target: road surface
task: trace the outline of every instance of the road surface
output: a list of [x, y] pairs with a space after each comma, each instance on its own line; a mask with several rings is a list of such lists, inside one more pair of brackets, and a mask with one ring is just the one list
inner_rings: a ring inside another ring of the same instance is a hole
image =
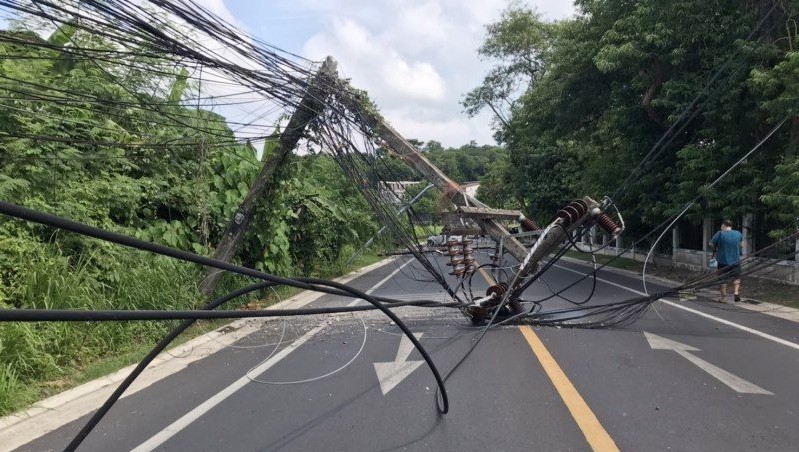
[[[80, 449], [87, 451], [145, 450], [182, 451], [378, 451], [403, 450], [474, 451], [560, 451], [610, 450], [645, 451], [799, 451], [799, 324], [732, 306], [700, 301], [657, 303], [640, 321], [628, 327], [606, 330], [503, 327], [493, 329], [446, 383], [452, 411], [441, 416], [436, 409], [436, 384], [430, 371], [389, 320], [377, 313], [268, 320], [252, 335], [118, 402]], [[457, 310], [406, 308], [397, 309], [445, 374], [470, 347], [479, 330], [463, 319]], [[400, 258], [352, 281], [355, 286], [386, 297], [447, 299], [416, 262]], [[602, 272], [592, 304], [635, 297], [641, 289], [640, 280], [618, 273]], [[24, 451], [61, 450], [86, 420], [88, 415], [17, 449]], [[554, 289], [566, 286], [589, 267], [563, 260], [545, 276]], [[326, 296], [316, 299], [314, 306], [348, 305], [364, 301]], [[587, 279], [566, 294], [577, 299], [586, 294], [591, 285]], [[538, 282], [524, 295], [531, 299], [552, 293]], [[545, 303], [546, 309], [567, 305], [561, 299]], [[475, 277], [476, 291], [486, 287]]]

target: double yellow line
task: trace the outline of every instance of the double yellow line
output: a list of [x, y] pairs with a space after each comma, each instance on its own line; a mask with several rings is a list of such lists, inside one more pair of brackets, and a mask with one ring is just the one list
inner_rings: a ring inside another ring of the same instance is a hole
[[602, 452], [608, 452], [619, 451], [618, 447], [573, 385], [549, 352], [538, 336], [530, 326], [520, 326], [519, 329], [548, 376], [582, 432], [593, 451]]

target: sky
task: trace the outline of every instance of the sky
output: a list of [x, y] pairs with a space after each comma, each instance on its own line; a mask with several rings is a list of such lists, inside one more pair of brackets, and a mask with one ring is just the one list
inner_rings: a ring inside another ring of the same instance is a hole
[[[493, 144], [490, 113], [485, 112], [472, 119], [464, 113], [459, 102], [463, 95], [479, 84], [493, 62], [479, 59], [477, 50], [485, 37], [485, 25], [496, 21], [507, 4], [507, 0], [341, 0], [337, 1], [307, 0], [195, 0], [228, 21], [268, 43], [310, 59], [320, 61], [329, 55], [338, 61], [340, 77], [351, 79], [353, 87], [367, 90], [383, 115], [403, 136], [424, 141], [437, 140], [445, 146], [458, 147], [473, 140], [480, 144]], [[574, 11], [570, 2], [562, 0], [527, 0], [527, 4], [535, 8], [545, 20], [556, 20], [570, 17]]]
[[[230, 23], [272, 45], [315, 61], [321, 61], [329, 54], [339, 63], [339, 76], [350, 79], [353, 87], [366, 90], [383, 115], [403, 136], [423, 141], [436, 140], [448, 147], [458, 147], [474, 140], [479, 144], [494, 144], [490, 112], [486, 111], [473, 118], [468, 118], [459, 102], [463, 95], [479, 85], [493, 62], [481, 59], [477, 52], [485, 37], [485, 25], [496, 22], [509, 0], [194, 0]], [[567, 18], [574, 14], [573, 4], [567, 0], [521, 0], [539, 12], [544, 19], [552, 21]], [[276, 119], [269, 117], [261, 124], [237, 131], [243, 136], [264, 136]], [[222, 108], [219, 112], [232, 121], [248, 122], [254, 114]], [[5, 14], [0, 14], [0, 29], [6, 26]], [[217, 88], [212, 94], [226, 94]]]

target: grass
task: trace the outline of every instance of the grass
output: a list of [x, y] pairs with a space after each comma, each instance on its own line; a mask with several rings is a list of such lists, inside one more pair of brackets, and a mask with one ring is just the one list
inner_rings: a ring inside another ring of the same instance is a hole
[[[774, 281], [744, 275], [741, 279], [741, 290], [742, 298], [783, 305], [799, 309], [799, 287]], [[660, 277], [679, 282], [687, 282], [700, 276], [701, 272], [684, 268], [660, 265], [655, 265], [650, 263], [647, 267], [647, 275]], [[643, 263], [620, 257], [613, 260], [608, 266], [630, 271], [640, 275], [643, 269]], [[590, 263], [590, 255], [573, 251], [568, 251], [565, 256], [585, 261]], [[603, 264], [611, 260], [612, 256], [596, 255], [597, 263]]]
[[[139, 361], [161, 337], [179, 322], [96, 322], [4, 323], [0, 325], [0, 416], [9, 414], [39, 400], [118, 370]], [[18, 307], [45, 309], [195, 309], [202, 302], [196, 294], [195, 286], [203, 270], [199, 267], [161, 257], [130, 251], [118, 252], [112, 260], [113, 265], [101, 272], [97, 271], [98, 262], [86, 259], [75, 262], [53, 250], [41, 250], [18, 271], [24, 277], [17, 295]], [[251, 309], [263, 308], [298, 293], [299, 289], [288, 287], [278, 287], [239, 300], [236, 305]], [[383, 259], [375, 250], [369, 250], [347, 266], [340, 262], [327, 268], [324, 277], [337, 276]], [[230, 321], [198, 321], [177, 339], [171, 347], [224, 325]], [[231, 278], [218, 291], [222, 292], [250, 283], [250, 280]]]
[[427, 238], [427, 237], [441, 234], [442, 226], [437, 224], [432, 224], [430, 225], [414, 225], [414, 229], [416, 234], [420, 241], [424, 242]]
[[[607, 266], [621, 269], [635, 271], [640, 271], [643, 266], [639, 263], [626, 258], [617, 258], [611, 261], [612, 256], [598, 255], [597, 253], [596, 258], [597, 263], [601, 265], [611, 262]], [[589, 254], [571, 250], [566, 252], [565, 256], [589, 262], [592, 262]]]

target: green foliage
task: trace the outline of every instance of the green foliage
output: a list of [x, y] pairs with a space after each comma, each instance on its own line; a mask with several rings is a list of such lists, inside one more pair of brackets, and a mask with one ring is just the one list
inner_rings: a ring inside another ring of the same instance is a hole
[[491, 162], [486, 172], [480, 179], [480, 186], [477, 193], [477, 198], [488, 205], [497, 208], [501, 208], [518, 209], [520, 204], [514, 197], [516, 192], [505, 176], [509, 171], [509, 161], [507, 153], [503, 152], [497, 159]]
[[[436, 216], [441, 214], [443, 210], [450, 206], [442, 204], [442, 193], [434, 187], [427, 190], [412, 206], [413, 211], [417, 214], [432, 215]], [[410, 202], [423, 190], [428, 186], [427, 182], [424, 182], [407, 187], [404, 196], [404, 202]]]
[[[250, 144], [240, 144], [222, 116], [182, 102], [188, 92], [198, 92], [188, 78], [188, 71], [131, 44], [114, 62], [77, 59], [59, 51], [59, 46], [81, 46], [119, 50], [100, 37], [67, 24], [50, 35], [48, 47], [30, 47], [13, 44], [14, 40], [0, 41], [0, 97], [4, 98], [0, 112], [0, 199], [196, 253], [209, 255], [264, 164]], [[203, 301], [195, 289], [205, 269], [25, 222], [0, 217], [0, 306], [7, 308], [130, 309], [191, 309]], [[258, 213], [235, 260], [251, 267], [285, 275], [334, 276], [361, 242], [377, 229], [367, 204], [328, 156], [292, 157], [280, 172], [278, 185], [261, 199]], [[150, 344], [173, 326], [170, 322], [0, 324], [0, 416], [18, 407], [37, 382], [56, 378], [99, 357], [128, 350], [131, 344]], [[14, 36], [17, 41], [43, 40], [23, 20], [18, 28], [0, 33]], [[279, 131], [264, 142], [264, 159], [272, 152], [279, 139]], [[240, 278], [228, 278], [219, 291], [246, 283]]]
[[473, 141], [458, 148], [444, 148], [437, 142], [431, 141], [420, 148], [426, 157], [452, 179], [460, 183], [478, 181], [506, 156], [506, 152], [502, 147], [486, 145], [479, 146]]
[[[505, 73], [526, 88], [512, 101], [511, 118], [497, 130], [497, 137], [507, 145], [509, 159], [503, 170], [494, 170], [481, 196], [520, 202], [536, 218], [546, 222], [565, 201], [588, 194], [597, 197], [612, 193], [731, 55], [733, 60], [701, 101], [703, 111], [617, 199], [625, 210], [632, 235], [647, 231], [701, 191], [706, 195], [702, 205], [689, 213], [694, 220], [706, 215], [738, 217], [749, 212], [766, 219], [780, 205], [781, 224], [792, 228], [799, 211], [792, 208], [799, 184], [794, 172], [798, 137], [797, 107], [799, 60], [796, 55], [795, 19], [783, 14], [780, 7], [750, 41], [742, 40], [769, 9], [729, 0], [663, 2], [652, 0], [631, 3], [623, 0], [579, 0], [577, 18], [544, 25], [524, 6], [513, 5], [491, 26], [482, 51], [489, 48], [501, 62], [494, 71], [505, 71], [513, 55], [534, 55], [537, 71], [533, 76], [522, 71]], [[709, 193], [702, 188], [721, 174], [787, 115], [793, 120], [764, 145], [762, 149]]]
[[505, 121], [503, 111], [513, 106], [514, 96], [520, 90], [524, 90], [540, 77], [542, 69], [542, 54], [546, 52], [552, 27], [541, 20], [539, 15], [519, 1], [514, 1], [503, 11], [499, 21], [487, 26], [487, 37], [478, 52], [482, 57], [495, 60], [499, 62], [484, 79], [480, 86], [465, 95], [462, 104], [469, 115], [474, 116], [487, 106], [493, 111], [500, 121]]

